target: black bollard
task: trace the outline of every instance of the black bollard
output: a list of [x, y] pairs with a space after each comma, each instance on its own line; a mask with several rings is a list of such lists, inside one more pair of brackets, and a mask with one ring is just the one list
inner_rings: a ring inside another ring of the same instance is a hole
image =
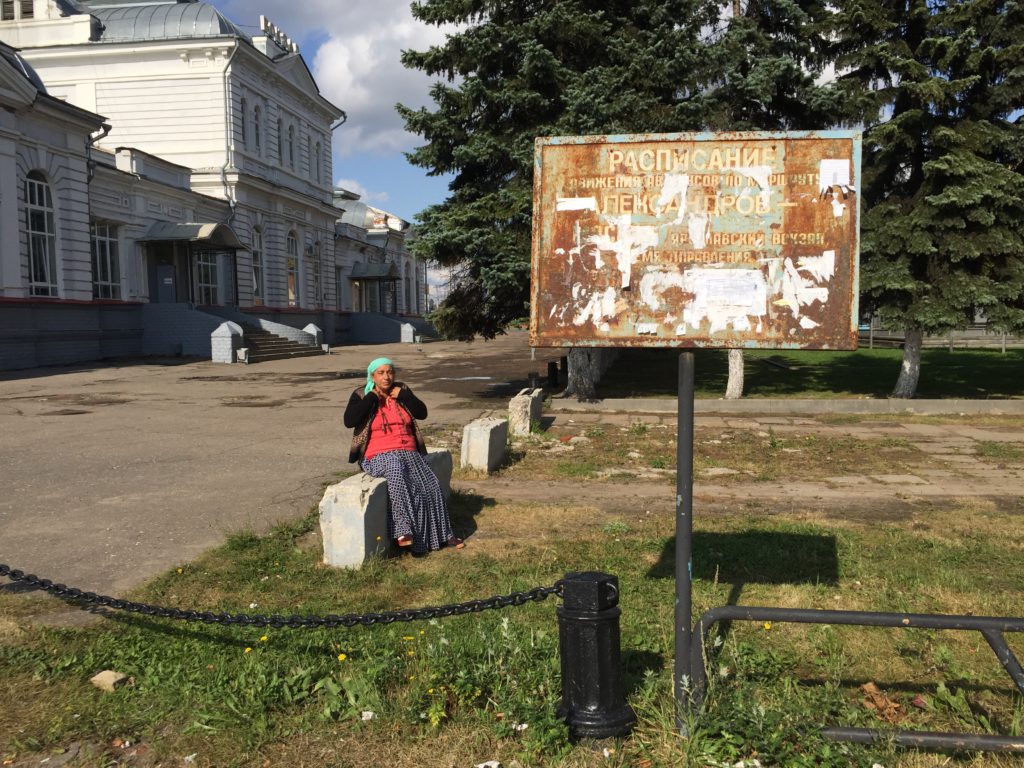
[[629, 734], [636, 722], [636, 716], [625, 700], [620, 659], [620, 639], [617, 577], [602, 572], [567, 573], [563, 581], [562, 603], [557, 610], [559, 624], [562, 685], [562, 702], [558, 712], [567, 722], [571, 737], [601, 739]]
[[547, 384], [551, 387], [558, 387], [559, 381], [558, 364], [554, 361], [549, 361], [547, 365]]

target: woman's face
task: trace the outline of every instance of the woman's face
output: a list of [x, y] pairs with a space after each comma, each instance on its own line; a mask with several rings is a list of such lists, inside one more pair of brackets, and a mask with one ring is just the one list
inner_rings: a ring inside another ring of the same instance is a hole
[[389, 392], [394, 382], [394, 370], [392, 366], [384, 364], [380, 366], [372, 372], [371, 378], [374, 383], [376, 388], [385, 393]]

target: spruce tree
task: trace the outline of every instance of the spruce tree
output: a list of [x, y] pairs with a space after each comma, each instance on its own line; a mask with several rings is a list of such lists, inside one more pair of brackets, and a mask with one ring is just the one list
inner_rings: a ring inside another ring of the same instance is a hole
[[423, 211], [414, 248], [418, 256], [460, 269], [452, 292], [432, 318], [442, 333], [453, 338], [494, 337], [512, 320], [528, 315], [534, 142], [537, 136], [670, 131], [685, 129], [681, 98], [689, 93], [699, 53], [698, 38], [702, 24], [697, 0], [611, 0], [425, 0], [412, 5], [414, 16], [427, 23], [459, 25], [443, 44], [424, 51], [403, 51], [403, 64], [441, 78], [430, 91], [436, 108], [414, 110], [397, 105], [409, 130], [422, 136], [427, 143], [407, 155], [411, 162], [435, 174], [454, 174], [448, 199]]
[[840, 4], [834, 23], [839, 80], [850, 108], [862, 116], [866, 124], [863, 164], [861, 289], [865, 302], [883, 321], [905, 330], [904, 359], [893, 397], [913, 397], [918, 383], [922, 337], [965, 327], [982, 314], [996, 331], [1024, 330], [1024, 135], [1019, 116], [1024, 103], [1024, 10], [1018, 2], [998, 0], [855, 0]]

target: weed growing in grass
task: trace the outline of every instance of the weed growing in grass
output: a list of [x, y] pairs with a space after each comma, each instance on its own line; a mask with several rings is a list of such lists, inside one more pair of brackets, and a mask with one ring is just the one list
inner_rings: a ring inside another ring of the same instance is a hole
[[977, 451], [977, 455], [983, 458], [1009, 462], [1024, 461], [1024, 447], [1011, 443], [991, 441], [979, 441], [976, 446]]

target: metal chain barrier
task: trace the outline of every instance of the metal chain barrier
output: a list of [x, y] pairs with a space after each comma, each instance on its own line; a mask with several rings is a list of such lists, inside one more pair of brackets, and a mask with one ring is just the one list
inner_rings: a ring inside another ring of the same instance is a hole
[[372, 613], [313, 616], [254, 615], [206, 612], [163, 607], [105, 596], [61, 584], [0, 564], [0, 574], [15, 582], [23, 583], [67, 601], [90, 604], [154, 617], [214, 624], [284, 628], [352, 627], [358, 625], [366, 626], [423, 620], [473, 613], [542, 601], [551, 595], [562, 596], [562, 580], [549, 587], [537, 587], [530, 590], [448, 605]]

